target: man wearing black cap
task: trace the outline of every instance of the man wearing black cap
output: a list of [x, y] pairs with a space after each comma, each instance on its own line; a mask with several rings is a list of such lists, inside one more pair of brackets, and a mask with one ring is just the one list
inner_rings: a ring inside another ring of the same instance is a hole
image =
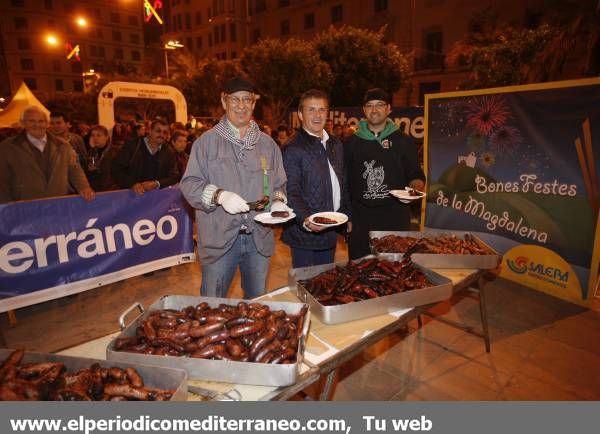
[[181, 182], [181, 189], [188, 202], [195, 208], [198, 231], [198, 251], [202, 269], [201, 293], [205, 296], [226, 297], [236, 268], [240, 267], [242, 286], [246, 298], [253, 298], [264, 293], [269, 260], [274, 248], [274, 239], [271, 227], [264, 226], [253, 220], [258, 211], [250, 210], [249, 203], [269, 195], [271, 211], [289, 211], [285, 192], [286, 178], [279, 149], [271, 137], [261, 132], [252, 115], [257, 98], [253, 85], [245, 79], [238, 77], [226, 82], [220, 99], [226, 113], [217, 124], [194, 142], [187, 168]]
[[410, 228], [410, 206], [402, 203], [389, 194], [389, 190], [402, 189], [408, 186], [418, 190], [423, 190], [425, 185], [425, 175], [419, 163], [417, 148], [408, 136], [404, 135], [388, 116], [391, 111], [391, 98], [387, 92], [379, 88], [366, 91], [363, 107], [366, 119], [360, 121], [357, 132], [346, 144], [345, 151], [351, 198], [352, 221], [349, 225], [349, 255], [352, 260], [370, 254], [368, 231], [404, 231]]

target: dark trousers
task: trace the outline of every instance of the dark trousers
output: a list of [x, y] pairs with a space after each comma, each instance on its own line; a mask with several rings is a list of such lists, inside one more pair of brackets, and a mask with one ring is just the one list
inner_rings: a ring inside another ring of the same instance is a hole
[[293, 268], [298, 268], [311, 266], [325, 264], [329, 264], [334, 262], [335, 251], [335, 247], [330, 249], [322, 250], [313, 250], [291, 247], [292, 263]]
[[390, 207], [386, 206], [369, 208], [361, 205], [352, 203], [352, 230], [348, 235], [349, 258], [354, 260], [371, 254], [369, 232], [372, 231], [408, 231], [410, 227], [410, 208], [407, 206], [394, 206]]

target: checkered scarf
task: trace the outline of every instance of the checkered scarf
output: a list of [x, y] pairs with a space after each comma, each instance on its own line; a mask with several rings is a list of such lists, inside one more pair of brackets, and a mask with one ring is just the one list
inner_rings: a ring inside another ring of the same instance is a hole
[[259, 138], [260, 132], [258, 125], [254, 120], [250, 120], [247, 132], [243, 139], [237, 139], [235, 133], [224, 115], [219, 122], [214, 127], [215, 131], [222, 137], [236, 146], [238, 157], [241, 159], [245, 150], [253, 150]]

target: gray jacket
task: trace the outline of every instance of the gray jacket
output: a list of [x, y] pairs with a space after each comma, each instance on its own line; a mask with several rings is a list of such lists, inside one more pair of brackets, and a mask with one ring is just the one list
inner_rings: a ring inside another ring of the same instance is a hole
[[283, 167], [281, 153], [272, 138], [262, 132], [257, 143], [253, 150], [245, 151], [241, 160], [237, 155], [234, 145], [211, 129], [194, 142], [188, 164], [180, 184], [180, 188], [188, 202], [196, 209], [196, 219], [198, 230], [198, 249], [200, 260], [206, 263], [213, 263], [229, 250], [238, 236], [240, 228], [245, 225], [250, 229], [257, 249], [263, 256], [271, 256], [274, 248], [273, 228], [264, 226], [254, 221], [255, 211], [233, 215], [229, 214], [220, 206], [208, 206], [203, 199], [203, 194], [207, 186], [212, 185], [224, 190], [235, 192], [248, 202], [259, 200], [263, 197], [263, 171], [261, 167], [261, 158], [265, 158], [269, 184], [269, 196], [273, 199], [273, 193], [279, 191], [285, 194], [286, 177]]

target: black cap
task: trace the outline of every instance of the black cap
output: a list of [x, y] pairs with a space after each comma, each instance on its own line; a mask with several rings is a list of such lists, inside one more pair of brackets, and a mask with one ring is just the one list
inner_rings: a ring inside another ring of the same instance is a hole
[[391, 99], [389, 94], [384, 90], [380, 88], [373, 88], [368, 90], [365, 94], [363, 101], [364, 105], [370, 101], [377, 100], [384, 101], [389, 104], [391, 104]]
[[240, 91], [247, 91], [252, 93], [256, 92], [253, 84], [247, 80], [243, 78], [238, 76], [228, 81], [224, 84], [223, 91], [224, 93], [229, 94], [234, 93]]

